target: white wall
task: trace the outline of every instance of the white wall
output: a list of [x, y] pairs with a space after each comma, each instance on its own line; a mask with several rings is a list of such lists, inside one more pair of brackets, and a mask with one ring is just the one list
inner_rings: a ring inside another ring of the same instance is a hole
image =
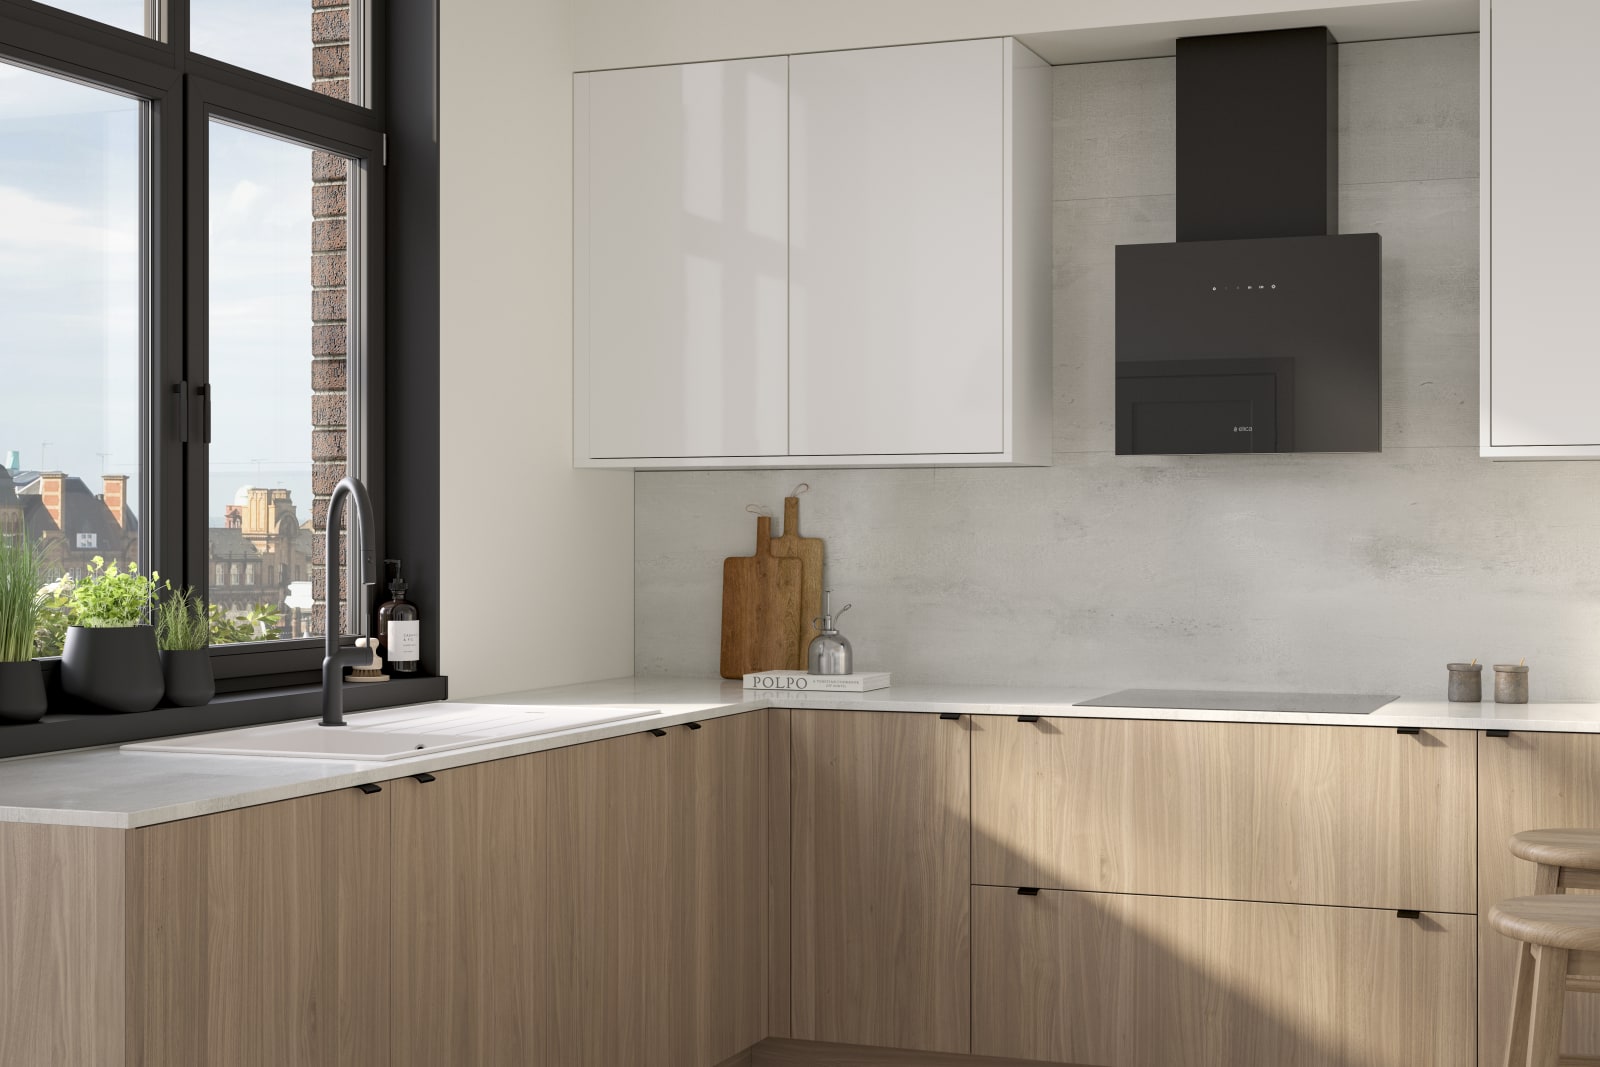
[[571, 0], [466, 0], [441, 3], [441, 307], [442, 575], [441, 660], [455, 698], [624, 675], [632, 670], [632, 476], [627, 472], [577, 471], [571, 467], [571, 91], [574, 4]]

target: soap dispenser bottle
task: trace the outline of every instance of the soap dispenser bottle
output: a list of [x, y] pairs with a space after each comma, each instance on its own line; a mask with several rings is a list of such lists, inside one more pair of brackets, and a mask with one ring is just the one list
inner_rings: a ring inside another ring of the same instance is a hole
[[830, 613], [831, 590], [823, 592], [823, 616], [812, 623], [821, 631], [809, 645], [807, 674], [820, 676], [847, 675], [853, 671], [853, 656], [850, 642], [840, 634], [834, 624], [837, 617], [841, 617], [852, 605], [848, 604], [838, 612], [837, 616]]
[[386, 566], [392, 568], [393, 576], [388, 585], [392, 599], [380, 606], [378, 613], [378, 633], [383, 642], [382, 654], [392, 673], [413, 673], [418, 670], [420, 655], [420, 625], [418, 608], [404, 597], [408, 587], [401, 575], [402, 562], [397, 559], [386, 559]]

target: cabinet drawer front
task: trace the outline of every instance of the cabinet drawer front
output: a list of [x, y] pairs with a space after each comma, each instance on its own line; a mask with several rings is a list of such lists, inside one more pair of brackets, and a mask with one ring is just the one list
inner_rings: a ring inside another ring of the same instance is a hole
[[974, 882], [986, 884], [1367, 907], [1475, 912], [1475, 735], [1461, 730], [1398, 735], [1393, 729], [1094, 719], [1048, 719], [1032, 724], [985, 716], [975, 720], [973, 739]]
[[1377, 910], [1062, 892], [1025, 896], [1005, 888], [975, 887], [973, 894], [974, 997], [973, 1053], [1121, 1067], [1460, 1067], [1473, 1059], [1473, 917], [1430, 913], [1415, 921]]

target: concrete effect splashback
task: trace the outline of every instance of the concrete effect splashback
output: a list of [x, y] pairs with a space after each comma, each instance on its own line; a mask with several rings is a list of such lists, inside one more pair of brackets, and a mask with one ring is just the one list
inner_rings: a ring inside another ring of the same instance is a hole
[[1173, 60], [1153, 59], [1055, 69], [1055, 456], [1051, 468], [1023, 469], [640, 473], [635, 476], [635, 667], [638, 674], [713, 675], [717, 672], [722, 557], [751, 552], [754, 524], [744, 505], [763, 503], [780, 515], [782, 497], [803, 480], [802, 533], [827, 539], [830, 586], [855, 608], [842, 620], [861, 668], [890, 670], [903, 681], [1365, 690], [1443, 696], [1447, 660], [1530, 661], [1534, 700], [1600, 697], [1600, 470], [1581, 463], [1493, 463], [1477, 457], [1477, 36], [1469, 35], [1353, 44], [1341, 49], [1341, 229], [1384, 234], [1385, 450], [1381, 455], [1118, 457], [1113, 454], [1113, 246], [1174, 239]]

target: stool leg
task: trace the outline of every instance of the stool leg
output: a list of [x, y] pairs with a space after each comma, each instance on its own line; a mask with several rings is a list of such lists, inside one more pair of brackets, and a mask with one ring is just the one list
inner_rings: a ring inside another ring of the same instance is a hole
[[1559, 881], [1560, 867], [1546, 864], [1536, 864], [1534, 894], [1539, 895], [1560, 894], [1564, 891], [1560, 888]]
[[1569, 952], [1563, 949], [1538, 946], [1533, 982], [1531, 1017], [1526, 1067], [1558, 1067]]
[[1505, 1067], [1526, 1067], [1535, 966], [1535, 959], [1531, 945], [1518, 942], [1517, 947], [1517, 958], [1510, 1031], [1505, 1060]]

